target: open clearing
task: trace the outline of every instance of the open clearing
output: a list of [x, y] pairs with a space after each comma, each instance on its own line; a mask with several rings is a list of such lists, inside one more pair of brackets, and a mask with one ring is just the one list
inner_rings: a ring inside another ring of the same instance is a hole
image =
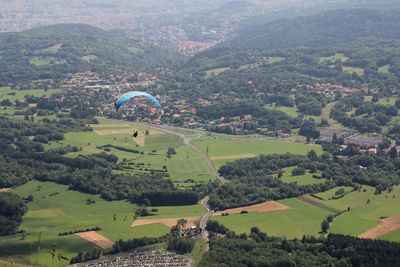
[[215, 159], [215, 157], [228, 158], [232, 155], [246, 155], [275, 154], [282, 154], [291, 153], [295, 154], [306, 155], [309, 150], [314, 150], [319, 154], [323, 153], [320, 145], [309, 145], [282, 141], [268, 140], [259, 140], [249, 139], [229, 138], [221, 135], [221, 138], [211, 139], [205, 139], [195, 140], [193, 143], [212, 158], [214, 165], [218, 168], [226, 163], [235, 159]]
[[24, 100], [26, 95], [34, 96], [36, 97], [49, 96], [56, 93], [61, 92], [61, 89], [50, 89], [46, 90], [42, 89], [19, 90], [14, 90], [10, 88], [12, 87], [0, 87], [0, 98], [3, 99], [8, 99], [12, 102], [16, 100]]
[[[138, 219], [133, 222], [132, 227], [142, 226], [146, 225], [157, 224], [161, 224], [170, 228], [171, 228], [176, 225], [178, 220], [183, 218], [165, 218], [163, 219]], [[185, 219], [187, 222], [184, 228], [189, 228], [196, 225], [196, 222], [199, 221], [200, 217], [186, 217], [182, 219]]]
[[[318, 179], [313, 177], [314, 174], [313, 174], [308, 171], [306, 171], [306, 173], [302, 175], [292, 175], [292, 171], [297, 167], [293, 166], [289, 167], [283, 168], [283, 176], [280, 178], [283, 182], [288, 183], [292, 183], [294, 182], [300, 185], [310, 185], [324, 183], [326, 179]], [[318, 173], [314, 173], [319, 175], [321, 175]]]
[[112, 247], [114, 244], [114, 242], [106, 238], [98, 233], [94, 231], [86, 231], [88, 232], [84, 232], [76, 233], [75, 235], [80, 237], [104, 249], [108, 249]]
[[394, 217], [386, 218], [381, 220], [379, 224], [358, 236], [358, 237], [363, 238], [375, 239], [379, 237], [390, 233], [399, 229], [400, 229], [400, 216], [396, 216]]
[[225, 214], [239, 214], [243, 211], [252, 212], [258, 212], [260, 213], [265, 212], [282, 211], [290, 209], [290, 207], [275, 201], [269, 201], [265, 202], [253, 205], [236, 208], [219, 211], [214, 213], [213, 216], [220, 216], [224, 213]]
[[277, 202], [290, 208], [285, 210], [272, 212], [251, 212], [243, 214], [236, 214], [225, 216], [218, 216], [212, 217], [212, 220], [218, 221], [237, 233], [248, 233], [253, 226], [257, 226], [261, 230], [269, 234], [270, 235], [291, 238], [295, 237], [300, 238], [304, 235], [313, 235], [318, 236], [319, 234], [321, 222], [329, 215], [333, 213], [328, 211], [303, 202], [297, 199], [284, 199]]

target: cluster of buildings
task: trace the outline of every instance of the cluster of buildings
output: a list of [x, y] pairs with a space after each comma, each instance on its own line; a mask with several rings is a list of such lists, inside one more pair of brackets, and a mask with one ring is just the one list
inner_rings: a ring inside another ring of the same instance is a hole
[[360, 92], [360, 89], [350, 87], [346, 87], [341, 85], [328, 83], [316, 83], [313, 88], [315, 91], [323, 94], [330, 95], [334, 95], [337, 93], [339, 93], [344, 96]]
[[342, 138], [344, 142], [343, 143], [342, 148], [346, 148], [347, 146], [352, 144], [360, 147], [361, 148], [360, 152], [371, 153], [376, 154], [378, 145], [382, 142], [382, 134], [377, 134], [362, 135], [355, 131], [348, 131], [335, 130], [327, 128], [318, 128], [320, 135], [320, 139], [324, 141], [331, 141], [334, 135], [338, 138]]

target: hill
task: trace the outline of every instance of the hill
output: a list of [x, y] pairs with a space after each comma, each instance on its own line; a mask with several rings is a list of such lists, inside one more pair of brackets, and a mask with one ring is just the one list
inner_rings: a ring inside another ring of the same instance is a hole
[[127, 38], [121, 31], [107, 31], [83, 24], [62, 24], [43, 27], [18, 33], [0, 33], [0, 86], [13, 82], [62, 77], [64, 74], [90, 70], [102, 71], [108, 69], [150, 70], [159, 66], [172, 65], [179, 59], [176, 55], [145, 45], [131, 38]]
[[397, 12], [378, 11], [362, 9], [355, 9], [353, 10], [337, 10], [311, 16], [304, 16], [291, 19], [284, 19], [263, 23], [259, 20], [246, 28], [238, 30], [236, 36], [221, 45], [223, 47], [231, 47], [243, 49], [255, 49], [268, 50], [301, 47], [320, 47], [341, 45], [359, 40], [364, 38], [373, 39], [400, 39], [400, 30], [398, 26], [400, 22], [400, 17]]

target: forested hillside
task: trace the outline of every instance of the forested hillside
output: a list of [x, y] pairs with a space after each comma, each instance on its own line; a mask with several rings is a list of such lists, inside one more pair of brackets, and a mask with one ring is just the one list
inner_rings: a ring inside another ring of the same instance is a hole
[[312, 16], [299, 17], [292, 19], [279, 20], [262, 24], [257, 24], [245, 29], [241, 29], [233, 39], [226, 42], [221, 46], [245, 49], [261, 49], [265, 50], [301, 47], [321, 47], [334, 46], [338, 45], [342, 46], [355, 41], [365, 39], [400, 39], [400, 29], [397, 27], [400, 22], [400, 17], [397, 12], [388, 12], [368, 10], [336, 10]]
[[113, 69], [128, 69], [132, 71], [149, 70], [164, 66], [172, 66], [177, 62], [178, 56], [146, 45], [133, 39], [126, 38], [123, 32], [117, 31], [107, 31], [83, 24], [61, 24], [34, 29], [19, 33], [0, 33], [0, 85], [38, 79], [60, 78], [67, 74], [81, 71], [92, 70], [100, 72]]

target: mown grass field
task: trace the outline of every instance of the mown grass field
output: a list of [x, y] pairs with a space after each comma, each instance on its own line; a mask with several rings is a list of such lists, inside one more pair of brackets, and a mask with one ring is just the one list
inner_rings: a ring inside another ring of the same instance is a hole
[[[103, 152], [97, 147], [109, 144], [137, 150], [144, 153], [135, 153], [123, 151], [113, 148], [108, 152], [118, 156], [120, 163], [124, 160], [130, 161], [136, 164], [143, 164], [142, 170], [136, 169], [131, 172], [140, 172], [153, 169], [161, 170], [166, 165], [170, 176], [176, 186], [183, 189], [191, 187], [196, 183], [205, 183], [214, 180], [215, 176], [211, 172], [207, 164], [195, 150], [182, 144], [178, 136], [173, 134], [168, 134], [151, 128], [141, 124], [124, 121], [99, 118], [99, 124], [91, 125], [94, 131], [86, 132], [73, 132], [65, 134], [65, 140], [46, 145], [47, 149], [63, 146], [74, 146], [81, 147], [82, 151], [66, 154], [70, 157], [75, 157], [79, 155], [86, 155]], [[139, 146], [131, 135], [132, 132], [138, 130], [144, 141], [144, 146]], [[175, 148], [177, 153], [170, 158], [166, 154], [169, 147]], [[143, 135], [147, 129], [151, 133], [147, 136]]]
[[315, 150], [318, 154], [322, 153], [322, 148], [317, 145], [308, 145], [297, 143], [269, 140], [254, 140], [232, 139], [204, 139], [200, 140], [196, 140], [194, 144], [206, 153], [210, 156], [217, 168], [218, 168], [227, 162], [242, 158], [247, 158], [251, 155], [270, 154], [282, 154], [289, 153], [305, 155], [311, 150]]
[[386, 98], [380, 98], [377, 103], [383, 105], [395, 105], [397, 98], [395, 97], [388, 97]]
[[273, 104], [269, 104], [265, 106], [265, 108], [273, 110], [276, 110], [281, 111], [287, 114], [288, 116], [296, 118], [300, 114], [297, 111], [296, 107], [289, 107], [281, 106], [277, 106]]
[[341, 53], [336, 53], [336, 54], [332, 56], [320, 57], [319, 58], [319, 62], [322, 63], [327, 61], [331, 63], [333, 63], [338, 60], [342, 60], [340, 61], [344, 62], [349, 59], [345, 55]]
[[378, 68], [378, 72], [385, 73], [383, 74], [388, 74], [390, 72], [389, 68], [390, 70], [390, 65], [388, 64], [383, 66], [382, 66]]
[[292, 174], [292, 170], [296, 167], [292, 166], [294, 167], [288, 167], [283, 169], [283, 174], [281, 178], [280, 178], [283, 182], [288, 183], [296, 182], [297, 184], [302, 185], [311, 185], [315, 184], [324, 183], [326, 179], [320, 179], [312, 178], [313, 174], [308, 171], [303, 175], [293, 176]]
[[[316, 194], [321, 197], [327, 200], [322, 200], [309, 196], [307, 198], [325, 205], [340, 210], [345, 210], [350, 206], [350, 211], [345, 213], [337, 218], [333, 223], [330, 230], [335, 233], [354, 235], [358, 235], [364, 232], [378, 224], [381, 217], [388, 217], [395, 216], [400, 214], [400, 209], [398, 205], [400, 196], [400, 187], [398, 186], [394, 188], [392, 192], [385, 191], [381, 194], [377, 195], [374, 194], [375, 190], [373, 187], [363, 186], [361, 190], [352, 192], [339, 199], [329, 199], [329, 196], [333, 194], [334, 189], [324, 193]], [[381, 239], [386, 239], [394, 241], [400, 241], [400, 234], [394, 233], [381, 237]], [[367, 203], [369, 199], [371, 203]]]
[[323, 209], [303, 202], [297, 199], [287, 199], [279, 201], [279, 202], [290, 207], [290, 210], [264, 213], [251, 212], [246, 214], [242, 214], [223, 216], [213, 217], [210, 219], [219, 221], [221, 223], [237, 233], [249, 232], [252, 226], [256, 226], [269, 235], [291, 238], [295, 237], [300, 238], [305, 234], [318, 236], [319, 234], [321, 222], [331, 213]]
[[9, 99], [12, 103], [16, 100], [24, 100], [26, 95], [30, 95], [36, 97], [49, 96], [53, 94], [61, 92], [61, 89], [50, 89], [46, 90], [42, 89], [20, 90], [12, 90], [11, 87], [0, 87], [0, 99]]
[[217, 68], [211, 69], [206, 71], [206, 76], [209, 77], [216, 76], [226, 71], [230, 70], [230, 68], [228, 67], [223, 67], [221, 68]]
[[360, 76], [364, 75], [364, 70], [363, 68], [353, 67], [344, 66], [343, 68], [343, 72], [350, 73], [355, 73]]
[[[34, 195], [34, 201], [28, 204], [28, 211], [20, 228], [27, 232], [13, 236], [0, 238], [0, 253], [12, 255], [21, 260], [51, 266], [52, 260], [50, 252], [56, 242], [57, 252], [69, 258], [79, 252], [88, 250], [97, 246], [73, 235], [57, 236], [62, 232], [97, 227], [102, 228], [99, 233], [111, 240], [125, 239], [141, 237], [157, 237], [169, 232], [168, 228], [159, 224], [136, 227], [131, 227], [136, 205], [125, 201], [105, 201], [98, 196], [86, 194], [70, 190], [66, 186], [48, 182], [32, 181], [11, 191], [23, 197]], [[198, 205], [178, 207], [153, 207], [159, 209], [155, 217], [164, 218], [186, 216], [201, 216], [204, 211], [202, 206]], [[94, 200], [94, 204], [87, 205], [86, 201], [89, 197]], [[41, 233], [40, 251], [37, 255], [38, 241]], [[61, 265], [65, 265], [69, 262], [63, 261]], [[116, 220], [112, 219], [116, 214]]]

